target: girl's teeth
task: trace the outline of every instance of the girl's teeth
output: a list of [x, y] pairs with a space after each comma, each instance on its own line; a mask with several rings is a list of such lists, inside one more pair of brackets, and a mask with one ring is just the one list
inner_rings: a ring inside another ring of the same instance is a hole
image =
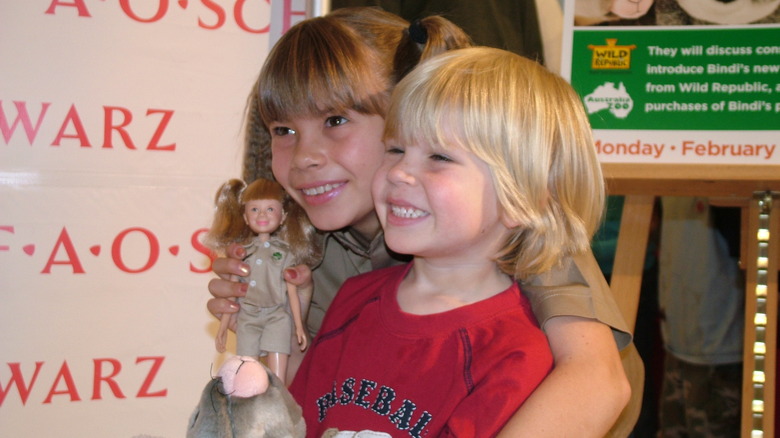
[[326, 184], [326, 185], [313, 188], [303, 189], [302, 191], [305, 195], [309, 196], [313, 196], [322, 194], [330, 191], [339, 185]]

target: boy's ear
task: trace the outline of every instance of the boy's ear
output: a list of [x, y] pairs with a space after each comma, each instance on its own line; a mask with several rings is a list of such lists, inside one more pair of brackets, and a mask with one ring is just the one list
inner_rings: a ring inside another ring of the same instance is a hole
[[503, 225], [509, 229], [513, 229], [519, 227], [523, 225], [523, 221], [520, 219], [511, 217], [502, 207], [499, 212], [500, 220]]

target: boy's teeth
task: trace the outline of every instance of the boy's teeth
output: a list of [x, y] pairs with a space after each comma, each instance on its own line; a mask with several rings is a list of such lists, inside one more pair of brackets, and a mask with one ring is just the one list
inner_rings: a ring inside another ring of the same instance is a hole
[[404, 218], [418, 218], [427, 215], [428, 213], [424, 211], [418, 209], [401, 207], [396, 206], [392, 206], [391, 210], [394, 215]]

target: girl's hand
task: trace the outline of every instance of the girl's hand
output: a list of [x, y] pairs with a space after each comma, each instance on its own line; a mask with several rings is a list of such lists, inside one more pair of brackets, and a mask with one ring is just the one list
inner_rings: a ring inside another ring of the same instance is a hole
[[284, 270], [284, 280], [294, 285], [299, 288], [310, 289], [312, 285], [311, 269], [306, 265], [296, 265], [298, 266], [291, 267]]
[[242, 261], [246, 254], [242, 245], [232, 244], [227, 247], [226, 257], [217, 258], [212, 265], [212, 270], [220, 277], [210, 280], [208, 287], [209, 291], [213, 297], [207, 303], [208, 310], [217, 318], [221, 318], [222, 314], [234, 314], [229, 325], [230, 330], [235, 330], [235, 315], [240, 307], [233, 299], [245, 296], [248, 288], [248, 284], [238, 282], [239, 277], [248, 276], [250, 267]]

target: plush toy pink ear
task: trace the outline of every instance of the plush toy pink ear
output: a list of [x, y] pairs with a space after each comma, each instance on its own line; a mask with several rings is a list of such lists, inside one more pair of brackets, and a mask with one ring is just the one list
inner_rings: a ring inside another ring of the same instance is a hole
[[254, 358], [246, 356], [233, 356], [224, 363], [219, 370], [218, 375], [222, 381], [223, 389], [226, 395], [243, 398], [247, 398], [264, 393], [267, 389], [269, 384], [269, 378], [266, 369]]

